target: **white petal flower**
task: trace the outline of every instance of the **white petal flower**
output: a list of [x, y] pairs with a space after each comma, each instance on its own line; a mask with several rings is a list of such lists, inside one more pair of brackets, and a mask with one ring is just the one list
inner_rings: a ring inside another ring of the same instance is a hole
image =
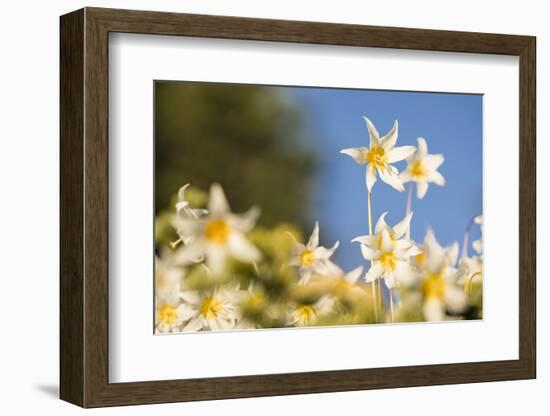
[[186, 184], [180, 188], [178, 192], [178, 200], [175, 205], [176, 211], [176, 217], [174, 218], [173, 225], [177, 233], [180, 238], [177, 242], [173, 243], [173, 246], [177, 246], [180, 242], [186, 245], [192, 241], [193, 237], [190, 235], [186, 235], [184, 231], [181, 226], [181, 220], [194, 219], [201, 217], [207, 214], [207, 209], [194, 209], [190, 207], [188, 202], [185, 198], [185, 192], [190, 185], [191, 184]]
[[180, 219], [180, 228], [182, 233], [187, 236], [191, 236], [189, 243], [181, 249], [177, 256], [178, 261], [183, 262], [202, 257], [206, 258], [206, 264], [211, 271], [216, 274], [222, 271], [228, 256], [244, 262], [254, 262], [259, 260], [261, 256], [260, 252], [253, 244], [249, 242], [245, 235], [254, 225], [259, 214], [259, 210], [254, 208], [243, 214], [239, 215], [231, 213], [223, 191], [220, 185], [214, 183], [211, 187], [207, 215], [199, 218]]
[[324, 275], [331, 275], [340, 274], [341, 270], [330, 259], [339, 245], [339, 240], [330, 249], [319, 245], [319, 225], [317, 221], [311, 235], [306, 245], [297, 242], [291, 234], [289, 234], [293, 239], [295, 243], [294, 254], [290, 260], [289, 264], [298, 267], [301, 278], [299, 283], [304, 284], [308, 283], [313, 273]]
[[416, 255], [420, 252], [413, 242], [404, 238], [405, 231], [409, 225], [412, 218], [412, 213], [408, 214], [404, 219], [393, 227], [386, 224], [385, 219], [387, 213], [383, 213], [377, 222], [375, 229], [375, 234], [371, 236], [360, 236], [351, 241], [361, 243], [361, 251], [365, 259], [372, 262], [371, 266], [365, 276], [366, 282], [372, 282], [380, 278], [384, 279], [386, 286], [391, 289], [397, 286], [400, 282], [410, 280], [409, 276], [412, 272], [409, 265], [409, 258]]
[[156, 306], [155, 321], [155, 329], [157, 333], [177, 332], [181, 331], [182, 324], [189, 318], [189, 313], [188, 309], [185, 305], [178, 302], [171, 303], [163, 302], [157, 302]]
[[296, 326], [305, 326], [314, 324], [320, 315], [328, 314], [334, 306], [335, 300], [333, 297], [327, 295], [322, 297], [316, 302], [313, 304], [299, 304], [294, 307], [291, 312], [291, 319], [290, 324]]
[[231, 329], [236, 326], [238, 314], [236, 310], [235, 299], [239, 297], [236, 291], [225, 288], [216, 288], [215, 290], [200, 292], [187, 290], [180, 293], [180, 297], [186, 314], [186, 322], [181, 331], [189, 331], [210, 330], [214, 331]]
[[369, 133], [370, 139], [370, 143], [369, 147], [349, 148], [341, 150], [341, 153], [348, 155], [354, 159], [358, 164], [366, 164], [366, 185], [369, 192], [371, 191], [377, 179], [377, 173], [383, 181], [399, 191], [404, 191], [397, 169], [390, 164], [406, 159], [416, 150], [413, 146], [409, 146], [395, 147], [398, 135], [398, 123], [396, 119], [392, 128], [384, 137], [380, 138], [377, 130], [373, 123], [366, 117], [364, 117]]
[[181, 281], [184, 275], [184, 269], [174, 266], [171, 261], [171, 257], [169, 257], [167, 252], [163, 252], [162, 257], [155, 257], [155, 296], [163, 300], [172, 300], [176, 299], [181, 289]]
[[445, 319], [447, 311], [454, 313], [458, 313], [463, 312], [467, 304], [467, 300], [464, 292], [458, 282], [459, 273], [455, 266], [458, 258], [458, 243], [456, 242], [445, 248], [439, 244], [432, 230], [428, 230], [421, 248], [421, 253], [415, 257], [415, 263], [418, 269], [424, 302], [423, 312], [426, 320], [433, 321], [437, 321]]
[[412, 181], [416, 182], [417, 188], [417, 196], [420, 200], [424, 197], [428, 189], [429, 183], [434, 183], [440, 186], [445, 186], [445, 179], [437, 170], [444, 161], [443, 155], [439, 154], [428, 154], [427, 144], [424, 138], [419, 137], [417, 151], [412, 155], [407, 158], [408, 165], [405, 171], [400, 174], [400, 179], [402, 183]]
[[[482, 240], [483, 239], [481, 239], [472, 242], [472, 246], [477, 253], [481, 255], [483, 251]], [[481, 215], [474, 217], [474, 222], [479, 225], [480, 225], [481, 233], [483, 233], [483, 220], [482, 215]]]

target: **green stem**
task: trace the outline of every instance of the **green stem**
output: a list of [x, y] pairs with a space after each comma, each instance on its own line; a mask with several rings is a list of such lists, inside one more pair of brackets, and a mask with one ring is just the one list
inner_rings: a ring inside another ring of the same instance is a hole
[[[375, 322], [378, 322], [378, 297], [376, 291], [376, 283], [374, 280], [371, 284], [373, 299], [375, 307], [374, 306], [375, 318]], [[368, 191], [368, 218], [369, 236], [372, 236], [373, 231], [372, 230], [372, 210], [371, 203], [372, 195], [370, 191]], [[372, 260], [371, 262], [371, 268], [372, 266]]]

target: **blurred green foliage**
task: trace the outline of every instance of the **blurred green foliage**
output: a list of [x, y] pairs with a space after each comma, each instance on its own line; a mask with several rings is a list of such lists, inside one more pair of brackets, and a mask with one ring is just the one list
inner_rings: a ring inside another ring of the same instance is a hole
[[300, 112], [274, 89], [270, 87], [211, 83], [177, 82], [157, 81], [155, 85], [155, 194], [156, 214], [173, 209], [171, 198], [182, 184], [189, 183], [198, 188], [208, 190], [212, 183], [219, 182], [227, 192], [233, 212], [245, 211], [255, 204], [261, 207], [260, 225], [271, 226], [281, 222], [290, 222], [302, 225], [308, 216], [310, 178], [314, 167], [313, 153], [308, 149], [302, 131]]

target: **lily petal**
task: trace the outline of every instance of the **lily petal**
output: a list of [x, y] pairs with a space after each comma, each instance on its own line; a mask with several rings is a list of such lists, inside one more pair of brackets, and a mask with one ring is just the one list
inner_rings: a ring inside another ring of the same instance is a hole
[[415, 155], [417, 159], [421, 160], [425, 158], [428, 153], [428, 149], [426, 141], [423, 137], [418, 137], [417, 140], [418, 145], [418, 149], [416, 155]]
[[406, 232], [410, 225], [411, 220], [414, 212], [410, 212], [404, 219], [393, 227], [394, 234], [394, 238], [396, 239], [400, 239]]
[[208, 210], [211, 216], [216, 217], [222, 216], [229, 211], [229, 205], [225, 196], [224, 192], [222, 188], [219, 184], [215, 183], [210, 187], [210, 192], [208, 204]]
[[425, 319], [429, 321], [443, 321], [445, 317], [444, 304], [438, 299], [428, 299], [424, 304], [422, 309]]
[[379, 234], [381, 233], [383, 229], [387, 229], [389, 227], [388, 226], [385, 221], [385, 218], [388, 213], [389, 212], [383, 212], [379, 218], [375, 227], [375, 234]]
[[379, 169], [378, 172], [382, 181], [383, 181], [394, 188], [400, 192], [404, 192], [404, 187], [401, 181], [400, 180], [398, 175], [389, 170], [383, 169]]
[[361, 147], [357, 148], [347, 148], [340, 151], [341, 154], [345, 154], [351, 157], [359, 164], [365, 164], [366, 160], [365, 156], [368, 151], [369, 150], [365, 147]]
[[423, 159], [423, 163], [426, 167], [429, 170], [433, 171], [437, 170], [444, 161], [444, 156], [441, 154], [428, 154], [430, 155], [426, 155]]
[[249, 263], [257, 261], [261, 258], [261, 254], [259, 250], [251, 243], [246, 239], [244, 235], [240, 233], [235, 232], [230, 235], [228, 243], [228, 250], [230, 255], [240, 261]]
[[251, 230], [254, 226], [260, 214], [260, 209], [257, 207], [253, 207], [244, 213], [239, 215], [235, 214], [228, 214], [228, 221], [232, 227], [240, 231], [245, 233]]
[[383, 252], [389, 252], [393, 250], [392, 238], [391, 237], [387, 229], [383, 229], [381, 235], [381, 239], [380, 250]]
[[380, 263], [381, 262], [375, 261], [377, 262], [373, 262], [373, 263], [368, 271], [365, 276], [365, 281], [368, 283], [372, 282], [379, 278], [381, 276], [383, 269]]
[[374, 124], [365, 116], [363, 118], [366, 122], [369, 133], [370, 141], [370, 147], [377, 146], [381, 145], [380, 144], [380, 137], [378, 132]]
[[399, 175], [399, 178], [403, 184], [408, 182], [412, 180], [412, 174], [409, 172], [411, 171], [406, 170]]
[[446, 182], [444, 177], [438, 171], [434, 171], [430, 173], [429, 173], [428, 177], [430, 182], [432, 182], [440, 186], [444, 186]]
[[316, 248], [319, 244], [319, 225], [317, 220], [315, 224], [314, 228], [308, 242], [306, 246], [309, 250]]
[[365, 177], [367, 189], [370, 193], [371, 192], [374, 185], [377, 180], [376, 171], [376, 170], [373, 166], [369, 164], [367, 167], [366, 172], [366, 179]]
[[418, 181], [417, 184], [417, 195], [418, 199], [422, 199], [426, 194], [429, 186], [427, 181]]
[[381, 144], [386, 151], [389, 151], [394, 148], [395, 145], [398, 137], [398, 122], [399, 121], [395, 120], [393, 125], [389, 132], [380, 140]]
[[362, 244], [364, 244], [372, 248], [376, 246], [376, 236], [366, 235], [364, 236], [360, 236], [355, 238], [350, 241], [353, 242], [358, 242]]
[[321, 246], [315, 248], [314, 251], [315, 258], [319, 259], [326, 260], [332, 256], [337, 248], [339, 247], [339, 241], [335, 241], [337, 242], [330, 248], [326, 248]]
[[213, 244], [208, 244], [206, 247], [206, 263], [207, 267], [211, 270], [213, 274], [218, 274], [222, 272], [224, 267], [227, 254], [227, 248], [225, 245]]
[[371, 261], [378, 260], [379, 257], [381, 252], [378, 250], [369, 248], [369, 247], [363, 244], [361, 244], [360, 249], [361, 247], [361, 252], [364, 258]]
[[414, 153], [416, 149], [415, 148], [414, 146], [402, 146], [400, 147], [396, 147], [392, 149], [388, 152], [388, 163], [394, 163], [405, 159]]
[[363, 272], [363, 266], [359, 266], [346, 274], [344, 277], [350, 284], [354, 284], [358, 281], [360, 277]]

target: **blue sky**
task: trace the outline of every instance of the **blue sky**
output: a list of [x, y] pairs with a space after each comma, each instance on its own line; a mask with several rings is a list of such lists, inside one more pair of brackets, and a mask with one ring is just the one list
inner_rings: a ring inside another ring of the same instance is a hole
[[[416, 145], [417, 137], [424, 137], [428, 144], [429, 153], [443, 153], [445, 161], [439, 170], [448, 181], [444, 187], [431, 184], [426, 196], [421, 200], [413, 198], [414, 214], [411, 231], [413, 240], [422, 241], [428, 227], [432, 227], [439, 242], [446, 246], [456, 240], [461, 244], [469, 220], [482, 212], [482, 96], [478, 95], [314, 88], [284, 88], [285, 95], [303, 111], [306, 133], [319, 161], [319, 168], [315, 180], [311, 224], [317, 219], [321, 228], [321, 240], [324, 245], [330, 245], [336, 240], [340, 240], [340, 247], [335, 256], [337, 263], [347, 270], [365, 263], [360, 254], [358, 244], [349, 242], [354, 237], [368, 233], [367, 194], [365, 183], [365, 166], [356, 164], [350, 157], [339, 153], [342, 148], [368, 146], [369, 136], [362, 115], [372, 120], [382, 136], [390, 129], [395, 119], [399, 121], [399, 134], [397, 145]], [[388, 210], [387, 221], [391, 226], [405, 216], [407, 191], [400, 193], [378, 179], [373, 189], [373, 222], [384, 212]], [[479, 239], [479, 227], [473, 226], [472, 239]], [[402, 171], [407, 163], [403, 161], [395, 165]]]

